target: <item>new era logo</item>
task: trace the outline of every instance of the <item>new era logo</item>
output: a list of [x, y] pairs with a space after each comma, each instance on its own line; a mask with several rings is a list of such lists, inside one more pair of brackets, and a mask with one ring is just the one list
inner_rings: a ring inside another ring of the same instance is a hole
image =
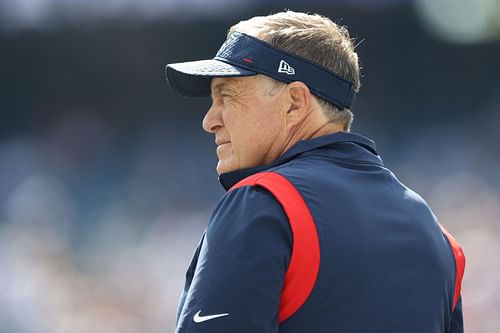
[[281, 60], [279, 65], [278, 72], [279, 73], [284, 73], [288, 75], [295, 75], [295, 69], [286, 62], [287, 61]]

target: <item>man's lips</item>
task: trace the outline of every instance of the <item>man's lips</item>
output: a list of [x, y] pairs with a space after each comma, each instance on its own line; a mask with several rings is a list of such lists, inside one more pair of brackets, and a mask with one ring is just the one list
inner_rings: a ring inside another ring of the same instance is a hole
[[223, 151], [227, 150], [226, 149], [225, 147], [230, 145], [231, 142], [229, 141], [224, 141], [220, 140], [222, 141], [216, 141], [217, 146], [216, 151], [220, 159], [222, 155], [221, 155]]

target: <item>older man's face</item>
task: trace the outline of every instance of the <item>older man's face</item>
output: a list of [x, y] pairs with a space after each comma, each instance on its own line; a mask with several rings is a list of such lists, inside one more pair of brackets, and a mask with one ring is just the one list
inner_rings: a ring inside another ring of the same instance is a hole
[[212, 104], [203, 121], [203, 127], [207, 132], [215, 134], [218, 160], [217, 169], [218, 174], [225, 173], [236, 170], [270, 163], [283, 153], [284, 141], [286, 137], [285, 116], [283, 99], [279, 89], [272, 89], [272, 83], [268, 79], [258, 75], [250, 77], [224, 78], [214, 78], [211, 85], [212, 97]]

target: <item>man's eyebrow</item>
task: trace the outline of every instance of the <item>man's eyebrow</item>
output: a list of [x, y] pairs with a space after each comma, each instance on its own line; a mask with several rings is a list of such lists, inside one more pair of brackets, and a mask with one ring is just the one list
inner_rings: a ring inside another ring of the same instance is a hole
[[221, 82], [212, 87], [212, 94], [221, 94], [223, 90], [227, 90], [230, 93], [234, 91], [234, 87], [233, 87], [225, 82]]
[[213, 95], [214, 93], [219, 94], [220, 94], [220, 92], [224, 87], [224, 82], [220, 82], [218, 83], [211, 88], [212, 94]]
[[221, 88], [223, 88], [225, 84], [222, 82], [218, 83], [214, 86], [213, 90], [214, 89], [215, 91], [219, 91], [223, 89]]

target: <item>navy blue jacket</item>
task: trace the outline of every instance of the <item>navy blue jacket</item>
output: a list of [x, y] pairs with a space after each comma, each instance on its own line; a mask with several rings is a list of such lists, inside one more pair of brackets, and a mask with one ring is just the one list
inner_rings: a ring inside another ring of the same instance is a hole
[[271, 165], [236, 171], [219, 176], [221, 182], [227, 190], [245, 177], [264, 171], [275, 172], [287, 178], [301, 194], [313, 217], [319, 239], [321, 257], [319, 271], [313, 290], [299, 310], [281, 324], [278, 320], [280, 297], [293, 246], [292, 234], [283, 208], [272, 194], [258, 186], [244, 186], [227, 192], [218, 203], [186, 274], [186, 282], [177, 313], [177, 333], [220, 333], [227, 332], [244, 333], [385, 332], [452, 333], [463, 332], [461, 300], [454, 307], [454, 295], [457, 282], [455, 258], [450, 244], [425, 201], [417, 194], [399, 182], [392, 172], [384, 167], [372, 141], [356, 134], [343, 132], [299, 142]]

